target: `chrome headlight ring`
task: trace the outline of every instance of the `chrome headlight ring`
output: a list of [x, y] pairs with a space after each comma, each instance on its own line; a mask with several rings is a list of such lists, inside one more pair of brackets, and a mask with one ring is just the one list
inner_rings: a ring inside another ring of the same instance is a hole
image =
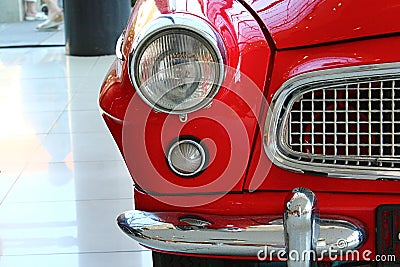
[[187, 114], [207, 106], [212, 100], [219, 90], [225, 75], [224, 67], [226, 55], [225, 48], [219, 34], [205, 21], [195, 16], [184, 14], [173, 14], [160, 17], [150, 23], [148, 27], [139, 34], [133, 43], [129, 66], [129, 74], [131, 81], [142, 100], [157, 111], [173, 114]]

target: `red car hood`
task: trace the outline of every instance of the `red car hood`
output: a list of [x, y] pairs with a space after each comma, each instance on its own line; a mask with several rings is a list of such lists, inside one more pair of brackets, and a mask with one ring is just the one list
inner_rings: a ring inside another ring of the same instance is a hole
[[320, 44], [374, 36], [391, 34], [400, 32], [400, 22], [399, 18], [400, 10], [400, 0], [387, 0], [383, 1], [371, 0], [245, 0], [258, 15], [264, 23], [272, 36], [277, 48], [281, 49]]

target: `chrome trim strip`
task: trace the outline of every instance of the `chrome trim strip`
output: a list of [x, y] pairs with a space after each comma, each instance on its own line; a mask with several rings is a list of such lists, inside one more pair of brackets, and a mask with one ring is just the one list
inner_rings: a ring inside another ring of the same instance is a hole
[[[198, 218], [207, 223], [191, 225], [178, 219], [185, 215], [178, 213], [161, 213], [133, 210], [122, 213], [118, 218], [117, 222], [122, 231], [135, 240], [147, 247], [161, 251], [181, 253], [209, 255], [257, 257], [266, 252], [271, 256], [284, 255], [286, 250], [284, 234], [284, 225], [282, 220], [267, 220], [262, 216], [251, 216], [243, 217], [206, 215], [200, 214], [184, 214], [188, 216]], [[360, 247], [366, 240], [366, 236], [362, 228], [344, 220], [321, 219], [319, 239], [315, 250], [318, 256], [329, 251], [340, 254], [350, 250], [354, 250]], [[346, 242], [346, 248], [342, 245], [339, 241]]]
[[99, 111], [102, 116], [106, 116], [113, 120], [117, 123], [119, 124], [123, 124], [124, 122], [124, 120], [122, 120], [112, 115], [101, 108], [99, 104], [98, 103], [99, 109]]
[[[278, 166], [292, 171], [301, 173], [308, 172], [316, 172], [331, 177], [375, 180], [378, 179], [399, 179], [400, 175], [400, 168], [372, 166], [342, 165], [335, 165], [336, 161], [343, 160], [358, 160], [362, 161], [367, 159], [342, 156], [336, 158], [331, 157], [308, 155], [309, 158], [316, 159], [324, 162], [307, 162], [298, 160], [288, 156], [286, 151], [281, 148], [285, 145], [283, 136], [287, 130], [280, 126], [284, 123], [283, 118], [287, 118], [289, 110], [285, 110], [285, 106], [291, 106], [290, 103], [284, 104], [289, 95], [296, 91], [309, 90], [310, 86], [318, 88], [320, 86], [329, 87], [351, 83], [373, 81], [377, 80], [400, 79], [400, 62], [395, 63], [389, 63], [368, 65], [347, 67], [317, 71], [301, 74], [292, 78], [285, 82], [275, 94], [270, 106], [265, 125], [264, 136], [264, 150], [271, 161]], [[373, 158], [377, 161], [390, 161], [394, 158]], [[334, 163], [326, 162], [330, 160]]]
[[123, 54], [123, 46], [125, 39], [125, 31], [123, 31], [120, 35], [116, 43], [115, 52], [116, 56], [119, 60], [124, 61], [125, 59], [124, 55]]
[[[226, 49], [222, 39], [218, 33], [204, 20], [196, 16], [180, 13], [175, 13], [173, 14], [164, 15], [157, 18], [148, 24], [147, 27], [138, 34], [133, 42], [129, 60], [129, 74], [130, 80], [139, 95], [144, 102], [158, 111], [167, 113], [180, 115], [181, 114], [187, 114], [198, 110], [207, 107], [219, 90], [225, 77]], [[154, 106], [142, 93], [135, 79], [132, 74], [131, 66], [135, 64], [136, 57], [139, 53], [141, 49], [146, 43], [150, 39], [154, 36], [166, 30], [170, 30], [175, 28], [187, 30], [197, 34], [200, 38], [204, 38], [212, 47], [216, 55], [218, 60], [217, 64], [219, 65], [219, 80], [215, 85], [217, 87], [212, 94], [208, 95], [204, 101], [189, 109], [181, 111], [163, 109], [154, 107]]]

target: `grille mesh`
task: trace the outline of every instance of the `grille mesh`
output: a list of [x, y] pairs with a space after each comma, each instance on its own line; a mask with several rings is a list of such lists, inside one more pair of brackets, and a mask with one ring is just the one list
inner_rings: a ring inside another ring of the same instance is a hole
[[385, 80], [378, 81], [359, 82], [343, 85], [316, 88], [305, 90], [299, 94], [293, 95], [288, 106], [289, 110], [285, 128], [289, 130], [286, 137], [286, 143], [292, 157], [302, 161], [316, 161], [322, 163], [344, 164], [369, 166], [400, 167], [400, 80]]

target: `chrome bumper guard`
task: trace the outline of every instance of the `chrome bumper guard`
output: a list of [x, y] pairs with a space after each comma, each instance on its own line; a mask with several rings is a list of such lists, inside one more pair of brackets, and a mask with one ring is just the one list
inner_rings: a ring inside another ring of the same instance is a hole
[[346, 220], [326, 219], [319, 219], [318, 203], [314, 193], [307, 189], [301, 188], [295, 188], [286, 204], [286, 211], [283, 218], [260, 216], [242, 217], [205, 215], [203, 214], [155, 213], [134, 210], [123, 213], [118, 217], [117, 222], [120, 228], [129, 236], [145, 246], [157, 250], [169, 252], [208, 255], [255, 257], [261, 260], [268, 260], [286, 258], [289, 267], [302, 267], [310, 266], [315, 257], [344, 255], [348, 251], [353, 251], [360, 247], [367, 238], [362, 228]]

